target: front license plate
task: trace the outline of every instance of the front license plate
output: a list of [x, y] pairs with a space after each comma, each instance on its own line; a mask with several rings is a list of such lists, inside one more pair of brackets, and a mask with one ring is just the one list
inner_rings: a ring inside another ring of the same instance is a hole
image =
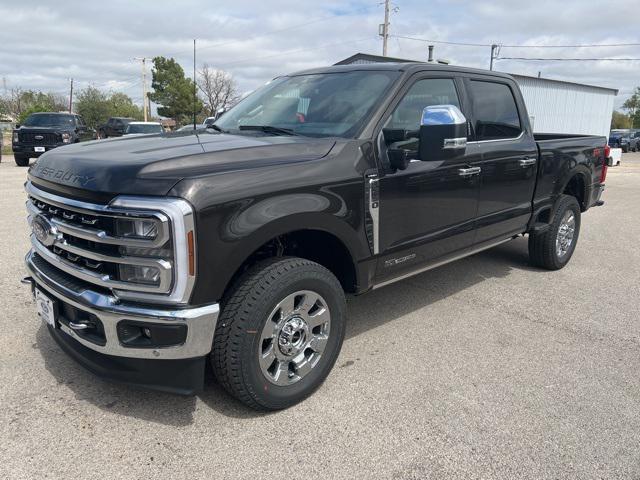
[[35, 292], [35, 296], [37, 312], [38, 316], [46, 323], [51, 326], [55, 327], [55, 309], [53, 301], [50, 299], [38, 289], [36, 287]]
[[34, 151], [39, 153], [41, 152], [45, 152], [45, 147], [37, 146], [35, 148], [34, 146]]

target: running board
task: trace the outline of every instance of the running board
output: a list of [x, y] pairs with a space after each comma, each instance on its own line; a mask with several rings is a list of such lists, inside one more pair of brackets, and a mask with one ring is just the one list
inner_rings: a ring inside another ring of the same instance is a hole
[[457, 255], [416, 270], [373, 285], [372, 289], [377, 289], [388, 285], [425, 272], [430, 270], [475, 254], [476, 254], [512, 240], [517, 237], [517, 235], [482, 247], [472, 250], [463, 254]]

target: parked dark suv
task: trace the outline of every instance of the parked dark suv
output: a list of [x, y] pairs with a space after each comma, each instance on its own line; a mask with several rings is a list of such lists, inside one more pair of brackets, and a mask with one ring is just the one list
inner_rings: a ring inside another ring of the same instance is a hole
[[76, 114], [44, 112], [29, 115], [22, 125], [18, 124], [13, 132], [12, 145], [15, 161], [18, 166], [28, 166], [30, 158], [37, 158], [43, 153], [57, 147], [95, 138], [95, 131], [87, 127], [82, 117]]
[[638, 147], [638, 142], [640, 139], [635, 137], [636, 133], [625, 130], [615, 130], [610, 133], [608, 144], [614, 148], [621, 148], [623, 153], [626, 153], [630, 151], [635, 151]]
[[134, 118], [116, 117], [112, 117], [103, 125], [99, 126], [97, 131], [99, 139], [100, 138], [118, 137], [123, 135], [127, 127], [130, 122], [134, 121]]

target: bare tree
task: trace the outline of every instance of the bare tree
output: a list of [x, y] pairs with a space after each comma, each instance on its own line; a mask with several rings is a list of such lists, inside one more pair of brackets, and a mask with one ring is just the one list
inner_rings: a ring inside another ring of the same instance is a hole
[[208, 116], [215, 116], [217, 111], [222, 108], [227, 109], [238, 101], [239, 96], [236, 82], [228, 72], [211, 68], [208, 64], [204, 64], [199, 73], [197, 84], [204, 97], [203, 99], [205, 107], [205, 111]]

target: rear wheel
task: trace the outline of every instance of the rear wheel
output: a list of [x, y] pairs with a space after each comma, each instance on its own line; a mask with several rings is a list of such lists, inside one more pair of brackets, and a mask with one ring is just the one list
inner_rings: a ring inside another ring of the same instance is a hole
[[214, 372], [218, 380], [230, 394], [254, 409], [267, 410], [283, 409], [302, 401], [320, 386], [331, 370], [340, 352], [345, 330], [345, 297], [339, 282], [331, 272], [317, 263], [298, 258], [276, 258], [258, 264], [243, 275], [223, 302], [223, 309], [217, 325], [211, 357]]
[[567, 195], [563, 195], [557, 204], [553, 216], [554, 220], [549, 229], [542, 233], [529, 235], [529, 253], [531, 262], [535, 265], [550, 270], [557, 270], [563, 268], [569, 261], [576, 247], [580, 230], [581, 214], [580, 207], [575, 197]]
[[14, 159], [17, 166], [24, 167], [28, 166], [29, 164], [30, 158], [26, 156], [14, 155]]

